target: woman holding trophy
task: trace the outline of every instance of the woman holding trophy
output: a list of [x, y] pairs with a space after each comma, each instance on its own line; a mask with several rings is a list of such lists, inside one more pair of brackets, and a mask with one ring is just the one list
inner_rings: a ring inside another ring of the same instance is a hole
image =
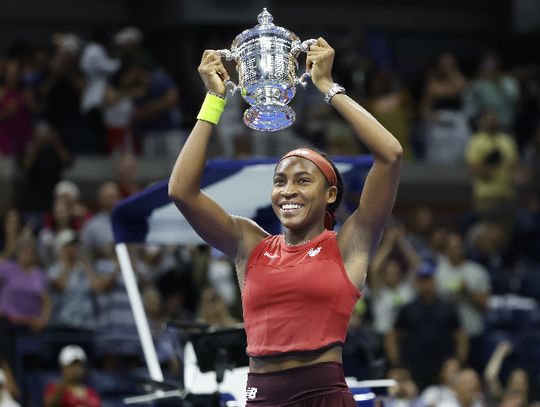
[[362, 107], [345, 94], [345, 90], [331, 80], [334, 51], [324, 39], [320, 38], [307, 51], [307, 69], [311, 71], [312, 82], [325, 98], [352, 127], [360, 141], [372, 152], [374, 163], [366, 179], [358, 208], [346, 221], [338, 233], [333, 231], [333, 215], [342, 198], [343, 186], [339, 172], [328, 156], [306, 148], [291, 151], [276, 164], [271, 191], [271, 203], [284, 231], [282, 235], [272, 236], [251, 220], [226, 213], [219, 205], [201, 191], [200, 183], [204, 170], [208, 145], [225, 104], [227, 72], [218, 52], [205, 50], [198, 70], [208, 92], [195, 125], [177, 160], [169, 181], [169, 195], [196, 232], [209, 244], [228, 255], [235, 263], [242, 296], [244, 319], [250, 359], [247, 389], [247, 406], [356, 406], [355, 402], [345, 382], [342, 367], [342, 348], [352, 310], [360, 295], [359, 289], [365, 281], [369, 261], [378, 244], [381, 233], [394, 205], [398, 186], [402, 152], [399, 142]]

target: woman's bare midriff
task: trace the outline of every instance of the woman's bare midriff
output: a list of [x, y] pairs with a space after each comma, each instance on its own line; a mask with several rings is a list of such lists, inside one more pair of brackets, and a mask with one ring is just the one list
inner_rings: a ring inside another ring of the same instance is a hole
[[342, 363], [342, 346], [335, 346], [319, 354], [315, 355], [303, 356], [299, 355], [289, 356], [266, 358], [262, 359], [254, 357], [250, 357], [249, 364], [249, 369], [250, 373], [264, 373], [275, 372], [293, 368], [326, 362], [335, 362]]

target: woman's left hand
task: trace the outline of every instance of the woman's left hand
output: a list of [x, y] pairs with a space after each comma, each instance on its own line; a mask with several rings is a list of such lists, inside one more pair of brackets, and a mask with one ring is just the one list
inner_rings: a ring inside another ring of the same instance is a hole
[[318, 88], [321, 93], [326, 94], [334, 83], [332, 76], [332, 69], [335, 52], [333, 48], [321, 37], [310, 47], [307, 53], [306, 66], [308, 71], [311, 71], [311, 76], [313, 84]]

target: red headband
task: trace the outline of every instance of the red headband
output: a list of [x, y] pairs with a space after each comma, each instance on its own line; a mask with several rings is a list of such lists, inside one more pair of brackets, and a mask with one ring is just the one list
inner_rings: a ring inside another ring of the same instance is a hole
[[304, 158], [310, 161], [318, 167], [323, 174], [325, 178], [331, 186], [337, 186], [337, 175], [329, 161], [320, 154], [310, 149], [306, 148], [302, 148], [291, 151], [285, 155], [279, 160], [278, 164], [284, 159], [292, 156], [296, 156]]
[[[329, 161], [320, 154], [308, 148], [301, 148], [289, 152], [280, 159], [276, 165], [277, 166], [283, 159], [293, 156], [301, 157], [310, 161], [317, 166], [324, 176], [328, 183], [332, 186], [337, 186], [337, 175]], [[327, 210], [324, 223], [326, 229], [333, 230], [335, 219], [335, 215]]]

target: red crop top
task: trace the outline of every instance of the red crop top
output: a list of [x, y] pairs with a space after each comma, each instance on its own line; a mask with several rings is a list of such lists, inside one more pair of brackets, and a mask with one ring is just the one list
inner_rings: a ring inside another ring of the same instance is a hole
[[338, 246], [335, 232], [326, 230], [309, 242], [295, 246], [286, 246], [283, 235], [271, 236], [263, 240], [253, 251], [248, 260], [242, 297], [244, 324], [247, 335], [247, 352], [249, 356], [259, 357], [277, 355], [282, 353], [312, 351], [338, 344], [344, 344], [349, 321], [353, 308], [361, 294], [348, 278]]

